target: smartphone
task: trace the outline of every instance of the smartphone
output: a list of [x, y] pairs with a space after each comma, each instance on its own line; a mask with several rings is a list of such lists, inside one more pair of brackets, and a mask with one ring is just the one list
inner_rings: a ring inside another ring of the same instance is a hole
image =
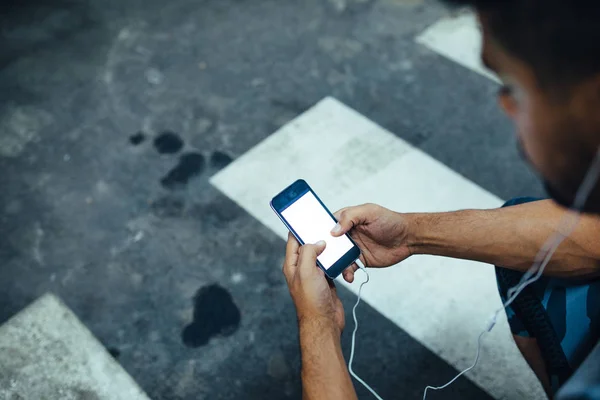
[[326, 248], [317, 260], [318, 266], [323, 269], [329, 278], [333, 279], [360, 257], [360, 250], [354, 241], [346, 234], [339, 237], [333, 237], [330, 232], [338, 222], [333, 215], [326, 207], [309, 185], [303, 180], [297, 180], [272, 199], [270, 206], [290, 231], [301, 244], [313, 244], [323, 239], [327, 244]]

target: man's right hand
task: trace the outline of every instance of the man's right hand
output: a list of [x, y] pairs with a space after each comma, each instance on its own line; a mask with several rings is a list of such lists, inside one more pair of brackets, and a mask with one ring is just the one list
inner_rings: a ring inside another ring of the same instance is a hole
[[[332, 232], [332, 236], [340, 236], [348, 232], [362, 251], [361, 260], [368, 268], [382, 268], [394, 265], [409, 257], [412, 253], [410, 248], [412, 239], [409, 214], [404, 215], [374, 204], [366, 204], [360, 206], [344, 208], [335, 213], [338, 223]], [[354, 274], [358, 267], [354, 264], [343, 272], [345, 281], [353, 282]]]

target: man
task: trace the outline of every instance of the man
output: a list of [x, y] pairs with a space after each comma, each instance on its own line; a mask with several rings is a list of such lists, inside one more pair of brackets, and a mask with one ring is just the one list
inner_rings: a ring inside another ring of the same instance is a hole
[[[336, 236], [349, 232], [363, 251], [362, 260], [369, 269], [395, 265], [413, 254], [430, 254], [479, 261], [496, 265], [498, 285], [504, 299], [507, 289], [517, 283], [549, 236], [553, 234], [565, 212], [563, 207], [572, 205], [577, 191], [600, 148], [600, 2], [579, 0], [451, 0], [454, 4], [474, 7], [480, 21], [483, 37], [482, 59], [486, 65], [499, 76], [503, 84], [498, 96], [500, 105], [515, 123], [521, 151], [543, 178], [553, 200], [517, 199], [496, 210], [468, 210], [456, 212], [424, 214], [400, 214], [372, 204], [347, 208], [336, 213], [339, 223], [332, 233]], [[600, 202], [600, 184], [596, 180], [584, 208], [585, 212], [575, 230], [558, 249], [549, 264], [542, 279], [524, 291], [507, 311], [516, 344], [551, 397], [564, 385], [558, 396], [565, 399], [600, 399], [600, 350], [591, 353], [598, 340], [600, 329]], [[351, 399], [357, 397], [340, 348], [340, 334], [344, 326], [344, 311], [333, 286], [316, 266], [316, 257], [325, 249], [325, 242], [301, 247], [291, 235], [288, 241], [284, 273], [297, 310], [302, 358], [302, 378], [305, 399]], [[351, 283], [357, 267], [353, 266], [342, 274]], [[567, 381], [587, 357], [587, 361], [566, 385]]]

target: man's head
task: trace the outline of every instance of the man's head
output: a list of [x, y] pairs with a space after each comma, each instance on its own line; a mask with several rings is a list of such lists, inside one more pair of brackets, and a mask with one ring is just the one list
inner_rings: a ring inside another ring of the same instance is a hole
[[[525, 156], [546, 181], [550, 193], [560, 204], [571, 205], [575, 193], [600, 146], [600, 1], [588, 0], [445, 0], [449, 3], [474, 7], [478, 14], [483, 32], [482, 59], [489, 68], [496, 72], [504, 84], [498, 95], [501, 106], [516, 124], [519, 143]], [[600, 212], [600, 184], [597, 184], [585, 207], [587, 211]]]

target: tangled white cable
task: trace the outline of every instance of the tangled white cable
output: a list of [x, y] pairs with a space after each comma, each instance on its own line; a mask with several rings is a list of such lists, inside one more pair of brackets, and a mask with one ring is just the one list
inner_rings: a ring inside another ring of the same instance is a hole
[[507, 294], [508, 298], [504, 304], [493, 314], [485, 330], [481, 332], [478, 338], [477, 352], [473, 364], [458, 374], [450, 381], [444, 385], [437, 387], [427, 386], [424, 391], [422, 400], [426, 400], [427, 390], [441, 390], [449, 386], [453, 383], [461, 376], [471, 370], [477, 365], [480, 353], [482, 336], [493, 329], [496, 323], [498, 315], [503, 312], [506, 307], [510, 306], [519, 295], [527, 286], [537, 281], [542, 275], [547, 265], [560, 245], [568, 236], [572, 234], [579, 221], [581, 216], [580, 212], [584, 207], [588, 198], [592, 191], [600, 176], [600, 147], [578, 190], [572, 206], [572, 210], [567, 211], [564, 217], [562, 218], [556, 231], [544, 244], [536, 256], [533, 265], [523, 276], [518, 285], [508, 290]]
[[[600, 147], [579, 188], [571, 208], [560, 221], [556, 231], [544, 244], [536, 256], [533, 264], [520, 280], [519, 284], [507, 291], [508, 300], [493, 314], [486, 327], [478, 336], [476, 356], [473, 363], [444, 385], [436, 387], [428, 386], [424, 389], [423, 400], [426, 400], [428, 390], [442, 390], [454, 383], [460, 377], [473, 369], [479, 361], [482, 337], [493, 329], [496, 324], [498, 316], [506, 307], [510, 306], [525, 288], [539, 279], [542, 275], [547, 265], [562, 242], [573, 233], [581, 217], [581, 211], [585, 205], [600, 176]], [[349, 361], [349, 371], [351, 375], [379, 400], [384, 400], [369, 385], [354, 372], [352, 367], [354, 358], [356, 333], [358, 329], [358, 321], [356, 315], [356, 310], [361, 300], [362, 288], [370, 279], [364, 264], [359, 259], [355, 262], [366, 275], [366, 280], [360, 285], [357, 300], [352, 311], [355, 326], [352, 334], [351, 347], [351, 353]]]

